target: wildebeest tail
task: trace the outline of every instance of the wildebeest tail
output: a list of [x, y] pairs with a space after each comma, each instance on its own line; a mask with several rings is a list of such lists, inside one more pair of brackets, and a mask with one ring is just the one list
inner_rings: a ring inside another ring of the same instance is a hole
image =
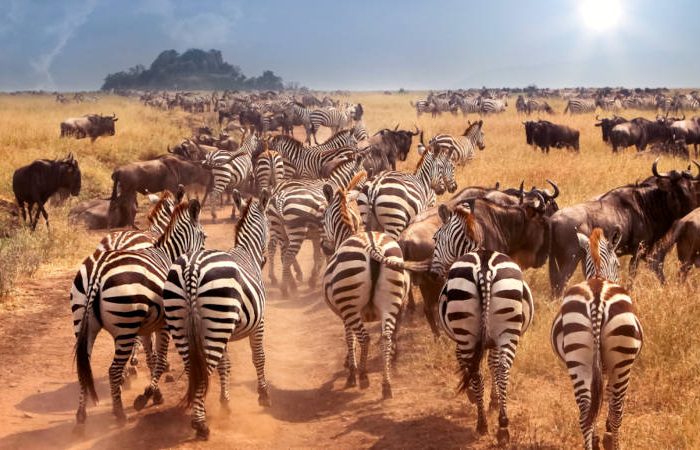
[[119, 180], [119, 173], [118, 171], [114, 171], [111, 177], [113, 181], [113, 187], [111, 197], [111, 201], [115, 201], [117, 197], [117, 193]]

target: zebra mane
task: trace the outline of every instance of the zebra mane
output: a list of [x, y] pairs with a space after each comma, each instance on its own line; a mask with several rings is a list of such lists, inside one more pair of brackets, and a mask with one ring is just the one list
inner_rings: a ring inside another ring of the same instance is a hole
[[602, 228], [595, 228], [591, 233], [589, 240], [589, 250], [595, 273], [595, 277], [601, 277], [601, 264], [600, 245], [606, 243]]
[[243, 206], [240, 218], [235, 226], [235, 230], [234, 247], [237, 247], [239, 243], [239, 231], [245, 224], [248, 219], [253, 201], [252, 198], [250, 201], [246, 202]]
[[419, 160], [416, 166], [414, 173], [416, 175], [418, 174], [423, 164], [427, 154], [431, 151], [430, 148], [426, 148], [422, 155], [421, 155]]
[[161, 195], [157, 203], [153, 206], [148, 215], [148, 219], [149, 223], [153, 224], [158, 215], [164, 208], [167, 201], [173, 197], [173, 195], [169, 190], [164, 190]]
[[454, 213], [464, 226], [467, 235], [473, 242], [479, 243], [480, 239], [478, 235], [476, 223], [473, 213], [468, 209], [463, 206], [459, 206], [454, 209]]
[[160, 245], [172, 234], [173, 230], [180, 219], [183, 215], [190, 213], [189, 212], [190, 201], [185, 201], [187, 202], [182, 202], [174, 208], [169, 222], [165, 228], [163, 234], [157, 239], [156, 245]]

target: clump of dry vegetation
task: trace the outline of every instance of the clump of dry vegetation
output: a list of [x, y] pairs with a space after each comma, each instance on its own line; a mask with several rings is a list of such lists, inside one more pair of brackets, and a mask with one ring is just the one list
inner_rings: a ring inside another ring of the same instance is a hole
[[[37, 158], [60, 157], [73, 150], [84, 174], [81, 199], [107, 196], [111, 188], [110, 172], [116, 165], [164, 153], [167, 146], [188, 135], [194, 122], [215, 124], [214, 113], [194, 119], [179, 111], [165, 112], [142, 106], [134, 99], [105, 97], [96, 104], [57, 105], [51, 97], [0, 96], [0, 198], [12, 199], [11, 180], [13, 170]], [[663, 288], [645, 267], [631, 285], [632, 294], [645, 334], [645, 344], [632, 376], [621, 434], [624, 449], [671, 448], [700, 448], [700, 389], [700, 336], [695, 327], [700, 274], [691, 271], [688, 283], [680, 284], [674, 276], [678, 266], [675, 256], [670, 254], [665, 268], [671, 282]], [[581, 154], [555, 149], [547, 156], [525, 145], [522, 120], [511, 103], [506, 114], [484, 117], [487, 148], [471, 163], [457, 170], [459, 185], [492, 185], [498, 180], [505, 187], [517, 187], [523, 179], [527, 186], [544, 186], [546, 177], [555, 180], [561, 189], [560, 208], [575, 204], [615, 187], [648, 177], [653, 157], [637, 157], [632, 149], [615, 156], [602, 141], [599, 128], [594, 127], [594, 115], [562, 116], [563, 101], [549, 101], [558, 113], [546, 119], [581, 130]], [[512, 448], [578, 448], [581, 444], [576, 406], [570, 380], [549, 345], [549, 328], [558, 308], [558, 299], [551, 299], [546, 266], [524, 273], [537, 301], [534, 323], [521, 342], [512, 371], [509, 406], [511, 420]], [[96, 237], [67, 225], [68, 207], [51, 209], [52, 232], [48, 234], [42, 222], [34, 235], [22, 229], [11, 239], [0, 240], [0, 294], [8, 292], [16, 278], [32, 272], [42, 264], [74, 268], [95, 245]], [[434, 341], [419, 311], [408, 326], [400, 331], [404, 352], [396, 372], [411, 374], [410, 379], [422, 390], [435, 391], [437, 386], [456, 386], [454, 344], [444, 339]], [[388, 96], [374, 93], [352, 95], [348, 100], [364, 104], [366, 126], [371, 132], [398, 124], [409, 130], [416, 123], [425, 133], [426, 140], [436, 133], [462, 134], [468, 118], [446, 114], [434, 119], [427, 114], [418, 119], [408, 102], [422, 94]], [[58, 124], [62, 119], [91, 112], [118, 114], [117, 135], [94, 142], [58, 139]], [[465, 426], [472, 426], [475, 412], [463, 396], [449, 399], [468, 415]], [[660, 169], [686, 168], [687, 161], [662, 157]], [[413, 169], [419, 158], [414, 151], [400, 168]], [[650, 112], [627, 111], [625, 117], [654, 116]], [[486, 437], [478, 445], [492, 445]], [[582, 280], [578, 273], [570, 282]]]

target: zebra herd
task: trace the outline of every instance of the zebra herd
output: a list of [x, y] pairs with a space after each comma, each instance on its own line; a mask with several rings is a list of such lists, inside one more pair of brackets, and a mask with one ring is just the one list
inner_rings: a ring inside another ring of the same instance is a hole
[[[149, 215], [149, 230], [110, 233], [81, 265], [70, 290], [76, 344], [76, 363], [80, 387], [77, 426], [85, 425], [87, 398], [97, 399], [90, 360], [95, 338], [103, 328], [114, 338], [115, 354], [108, 373], [114, 414], [119, 422], [126, 421], [121, 396], [126, 364], [139, 340], [143, 342], [151, 375], [147, 388], [133, 401], [136, 410], [165, 401], [158, 385], [167, 363], [167, 348], [171, 338], [183, 360], [188, 382], [183, 404], [192, 408], [192, 427], [200, 440], [210, 437], [204, 402], [214, 369], [221, 380], [220, 400], [225, 409], [230, 401], [228, 342], [248, 338], [251, 347], [260, 406], [272, 404], [265, 373], [264, 318], [267, 287], [262, 282], [263, 265], [269, 264], [271, 286], [278, 284], [274, 276], [275, 251], [280, 248], [282, 267], [281, 294], [294, 292], [303, 275], [297, 257], [304, 239], [313, 241], [314, 266], [307, 280], [312, 287], [320, 280], [325, 303], [342, 321], [345, 332], [347, 387], [368, 388], [367, 364], [369, 348], [368, 323], [380, 321], [383, 399], [393, 397], [391, 373], [396, 331], [416, 272], [445, 281], [438, 298], [438, 317], [444, 331], [455, 343], [461, 378], [460, 388], [477, 408], [477, 432], [484, 434], [488, 429], [484, 399], [485, 388], [480, 366], [485, 353], [492, 379], [490, 406], [498, 409], [498, 441], [503, 444], [510, 439], [506, 393], [518, 346], [534, 318], [534, 299], [517, 261], [505, 254], [482, 247], [482, 238], [475, 226], [474, 201], [453, 207], [438, 207], [442, 224], [434, 235], [435, 249], [431, 258], [419, 261], [407, 260], [398, 241], [401, 234], [418, 215], [437, 205], [437, 195], [456, 191], [455, 167], [466, 163], [485, 147], [482, 119], [469, 125], [461, 137], [439, 134], [417, 146], [420, 159], [412, 172], [386, 170], [367, 176], [363, 152], [358, 149], [357, 111], [338, 110], [338, 115], [309, 117], [312, 132], [317, 126], [330, 126], [335, 134], [325, 142], [311, 148], [289, 136], [262, 137], [255, 133], [245, 134], [237, 150], [214, 150], [206, 154], [201, 164], [213, 172], [213, 195], [219, 196], [232, 185], [242, 189], [245, 179], [255, 178], [256, 194], [247, 201], [234, 189], [234, 205], [242, 212], [235, 226], [233, 245], [228, 252], [203, 248], [206, 236], [199, 219], [201, 206], [198, 200], [185, 200], [182, 188], [174, 195], [165, 190]], [[607, 375], [610, 406], [603, 442], [606, 448], [617, 448], [623, 404], [632, 365], [642, 347], [642, 331], [628, 292], [619, 283], [615, 237], [609, 242], [599, 228], [587, 236], [579, 233], [579, 245], [585, 253], [586, 281], [567, 289], [550, 338], [555, 352], [566, 364], [573, 382], [585, 448], [598, 448], [595, 421], [602, 402], [602, 379]], [[545, 199], [538, 193], [534, 201], [543, 209]]]

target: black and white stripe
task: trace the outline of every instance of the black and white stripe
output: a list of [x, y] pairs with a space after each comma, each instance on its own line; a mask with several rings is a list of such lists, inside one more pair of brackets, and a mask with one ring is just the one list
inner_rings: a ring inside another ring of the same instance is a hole
[[221, 380], [221, 402], [226, 409], [230, 398], [229, 389], [229, 377], [230, 365], [227, 354], [227, 343], [248, 337], [257, 374], [258, 401], [261, 405], [269, 406], [270, 402], [267, 382], [265, 378], [265, 356], [263, 346], [265, 294], [261, 269], [265, 259], [265, 248], [268, 237], [268, 225], [265, 215], [268, 193], [264, 190], [259, 201], [253, 200], [244, 208], [241, 217], [236, 226], [234, 247], [227, 252], [212, 250], [200, 250], [180, 256], [170, 268], [164, 289], [163, 300], [167, 325], [178, 351], [182, 357], [189, 380], [185, 402], [192, 407], [192, 427], [196, 430], [198, 438], [206, 439], [209, 434], [204, 403], [209, 384], [209, 374], [218, 367]]
[[[410, 287], [410, 277], [407, 270], [424, 270], [425, 266], [414, 262], [404, 262], [402, 252], [396, 241], [384, 233], [358, 231], [359, 221], [357, 215], [350, 212], [347, 188], [325, 185], [324, 194], [329, 204], [324, 213], [324, 226], [327, 242], [324, 247], [333, 253], [329, 260], [323, 279], [324, 298], [331, 310], [343, 320], [348, 351], [345, 364], [349, 371], [346, 387], [354, 387], [357, 383], [357, 371], [361, 390], [370, 386], [366, 368], [370, 340], [366, 327], [367, 322], [381, 321], [383, 368], [382, 395], [384, 399], [392, 397], [391, 376], [390, 371], [394, 345], [394, 335], [402, 308]], [[358, 366], [355, 353], [356, 341], [360, 343], [360, 361]], [[352, 183], [357, 182], [357, 176]]]
[[481, 114], [487, 114], [500, 113], [505, 112], [506, 108], [506, 104], [504, 100], [500, 99], [488, 98], [482, 98], [480, 101], [480, 110]]
[[79, 407], [76, 415], [78, 424], [84, 424], [86, 417], [85, 405], [87, 394], [97, 401], [90, 360], [90, 356], [95, 339], [102, 328], [106, 329], [114, 339], [115, 353], [109, 372], [109, 377], [114, 416], [122, 423], [126, 420], [121, 399], [121, 386], [125, 364], [131, 355], [137, 335], [147, 336], [154, 332], [158, 332], [156, 345], [157, 361], [149, 385], [143, 395], [138, 396], [133, 404], [136, 410], [143, 408], [152, 396], [156, 404], [164, 401], [157, 385], [165, 365], [169, 337], [165, 325], [162, 297], [163, 284], [172, 261], [183, 253], [203, 248], [205, 236], [198, 219], [200, 210], [199, 202], [195, 200], [177, 206], [167, 227], [152, 247], [136, 250], [119, 250], [106, 252], [99, 260], [86, 287], [87, 301], [76, 337], [76, 358], [80, 392]]
[[358, 198], [358, 205], [367, 229], [380, 229], [393, 238], [397, 240], [400, 234], [417, 214], [434, 205], [436, 200], [436, 192], [439, 196], [447, 190], [453, 193], [457, 186], [454, 176], [454, 167], [450, 153], [435, 151], [429, 148], [425, 150], [416, 170], [415, 174], [393, 171], [382, 172], [376, 177], [366, 183]]
[[336, 133], [342, 129], [349, 128], [355, 118], [355, 105], [351, 105], [343, 109], [327, 108], [313, 110], [310, 114], [311, 132], [315, 143], [318, 144], [316, 134], [321, 125], [332, 129], [332, 133]]
[[429, 141], [429, 145], [435, 150], [446, 152], [451, 152], [453, 162], [457, 165], [465, 165], [469, 160], [473, 159], [477, 148], [481, 150], [485, 149], [483, 127], [483, 121], [480, 120], [473, 123], [469, 123], [469, 125], [462, 136], [455, 137], [445, 134], [439, 134], [435, 136]]
[[500, 444], [508, 440], [507, 391], [509, 372], [512, 366], [517, 346], [523, 334], [530, 326], [534, 311], [532, 296], [518, 265], [505, 254], [479, 248], [480, 238], [476, 232], [473, 215], [468, 207], [460, 206], [453, 212], [441, 207], [440, 215], [444, 223], [434, 235], [435, 247], [431, 271], [438, 276], [447, 275], [447, 281], [440, 295], [438, 308], [441, 325], [449, 337], [457, 343], [456, 354], [462, 373], [461, 390], [466, 391], [470, 401], [477, 404], [477, 432], [484, 434], [488, 429], [484, 405], [484, 385], [480, 370], [481, 361], [485, 353], [489, 351], [488, 362], [492, 377], [491, 406], [499, 407], [499, 424], [498, 439]]
[[285, 170], [282, 156], [277, 151], [267, 149], [261, 153], [255, 163], [255, 176], [256, 188], [259, 193], [266, 189], [271, 192], [277, 185], [285, 180]]
[[317, 179], [321, 178], [322, 170], [325, 164], [335, 159], [354, 155], [357, 142], [352, 129], [340, 131], [318, 146], [306, 147], [299, 141], [289, 136], [278, 135], [271, 138], [269, 142], [270, 148], [280, 153], [284, 159], [286, 178], [306, 178]]
[[570, 115], [577, 114], [588, 113], [595, 112], [596, 108], [595, 100], [591, 99], [583, 98], [573, 98], [569, 99], [563, 112], [563, 114], [569, 113]]
[[591, 450], [599, 447], [599, 439], [596, 433], [596, 420], [603, 402], [603, 375], [607, 376], [607, 394], [609, 398], [609, 409], [603, 442], [605, 448], [619, 448], [619, 430], [622, 420], [624, 400], [629, 384], [631, 369], [643, 346], [643, 333], [641, 325], [635, 314], [632, 300], [628, 292], [619, 283], [619, 264], [615, 251], [620, 238], [613, 243], [608, 242], [601, 229], [595, 228], [589, 237], [578, 232], [579, 243], [586, 253], [584, 268], [586, 281], [571, 287], [565, 292], [561, 308], [552, 325], [551, 342], [555, 352], [566, 366], [574, 387], [574, 392], [579, 410], [579, 423], [583, 436], [585, 450]]

